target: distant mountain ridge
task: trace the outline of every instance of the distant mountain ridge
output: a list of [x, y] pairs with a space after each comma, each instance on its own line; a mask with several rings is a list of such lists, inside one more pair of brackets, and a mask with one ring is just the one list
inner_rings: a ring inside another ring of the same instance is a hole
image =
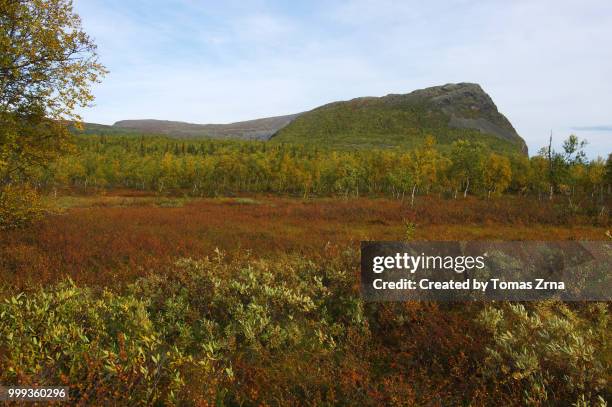
[[116, 122], [112, 127], [133, 130], [137, 130], [148, 133], [162, 134], [177, 137], [196, 137], [231, 138], [247, 140], [267, 140], [280, 129], [286, 126], [300, 114], [288, 115], [264, 118], [227, 124], [198, 124], [174, 121], [158, 120], [149, 119], [147, 120], [124, 120]]
[[363, 97], [345, 101], [333, 102], [303, 113], [264, 118], [227, 124], [200, 124], [161, 120], [121, 120], [110, 126], [86, 123], [84, 133], [126, 134], [156, 134], [174, 137], [208, 137], [226, 139], [255, 140], [321, 145], [342, 148], [399, 147], [410, 148], [420, 143], [428, 135], [435, 136], [439, 145], [444, 146], [462, 138], [482, 141], [497, 150], [527, 153], [526, 143], [518, 134], [508, 119], [499, 111], [491, 98], [477, 83], [456, 83], [422, 89], [405, 94], [391, 94], [381, 97]]

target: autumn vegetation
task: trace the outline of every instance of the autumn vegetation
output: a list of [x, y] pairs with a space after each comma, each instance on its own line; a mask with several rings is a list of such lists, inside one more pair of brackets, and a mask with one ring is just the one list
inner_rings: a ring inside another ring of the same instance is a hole
[[76, 119], [74, 108], [91, 102], [90, 86], [106, 73], [68, 0], [0, 1], [0, 385], [69, 386], [70, 405], [192, 405], [196, 406], [315, 405], [534, 405], [604, 406], [611, 397], [610, 379], [612, 356], [608, 303], [436, 303], [426, 302], [368, 303], [359, 294], [359, 240], [435, 240], [498, 239], [521, 240], [609, 239], [612, 158], [586, 160], [580, 139], [569, 136], [560, 152], [548, 146], [531, 158], [470, 138], [448, 140], [448, 134], [427, 134], [408, 148], [336, 149], [329, 145], [177, 139], [154, 136], [71, 135], [69, 130]]
[[587, 161], [582, 152], [583, 143], [575, 135], [566, 139], [562, 153], [545, 149], [532, 158], [517, 154], [502, 155], [491, 150], [483, 143], [459, 140], [446, 152], [440, 151], [433, 136], [427, 138], [423, 144], [412, 150], [380, 149], [365, 151], [338, 151], [330, 148], [253, 141], [249, 142], [207, 140], [180, 140], [158, 137], [103, 136], [79, 136], [77, 152], [65, 156], [37, 174], [34, 182], [41, 189], [72, 187], [83, 191], [110, 188], [127, 188], [162, 193], [185, 193], [192, 196], [213, 196], [248, 193], [276, 193], [306, 197], [313, 196], [385, 196], [414, 201], [416, 196], [428, 195], [457, 198], [472, 195], [488, 198], [506, 193], [548, 199], [558, 195], [573, 203], [585, 197], [585, 204], [602, 206], [609, 197], [612, 178], [612, 159]]
[[69, 385], [75, 402], [84, 404], [301, 405], [454, 405], [458, 404], [489, 405], [492, 399], [511, 405], [604, 405], [609, 395], [608, 380], [610, 347], [607, 304], [561, 304], [556, 302], [508, 304], [363, 303], [356, 282], [356, 252], [341, 249], [316, 262], [305, 260], [302, 255], [283, 255], [267, 260], [242, 255], [228, 260], [220, 250], [201, 260], [179, 259], [167, 273], [153, 273], [120, 290], [97, 290], [67, 282], [10, 296], [0, 304], [2, 357], [0, 379], [5, 383], [35, 384], [48, 381]]

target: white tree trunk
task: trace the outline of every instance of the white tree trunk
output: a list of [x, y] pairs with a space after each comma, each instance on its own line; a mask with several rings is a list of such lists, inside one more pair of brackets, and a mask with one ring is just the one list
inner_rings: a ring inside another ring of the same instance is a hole
[[467, 193], [469, 189], [470, 182], [470, 178], [468, 178], [467, 181], [466, 187], [464, 191], [464, 198], [468, 197], [467, 196]]

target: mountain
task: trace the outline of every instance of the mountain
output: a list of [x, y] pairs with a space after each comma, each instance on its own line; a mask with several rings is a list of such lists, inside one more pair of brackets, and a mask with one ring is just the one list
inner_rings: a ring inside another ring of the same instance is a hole
[[87, 134], [155, 134], [176, 137], [205, 137], [248, 140], [269, 140], [273, 142], [308, 144], [341, 149], [368, 148], [411, 148], [421, 144], [426, 136], [433, 135], [442, 149], [447, 148], [454, 141], [459, 139], [480, 140], [496, 151], [527, 153], [527, 146], [506, 117], [500, 113], [490, 96], [476, 83], [459, 83], [421, 89], [405, 94], [391, 94], [381, 97], [364, 97], [327, 104], [307, 112], [226, 124], [197, 124], [174, 121], [154, 120], [121, 120], [110, 126], [87, 123], [81, 132]]
[[115, 128], [125, 129], [129, 131], [138, 131], [146, 133], [162, 134], [177, 137], [201, 137], [228, 138], [250, 140], [254, 139], [263, 140], [269, 139], [272, 135], [295, 119], [300, 114], [293, 114], [291, 115], [279, 116], [239, 122], [227, 124], [197, 124], [174, 121], [154, 120], [125, 120], [116, 122], [112, 127]]
[[527, 153], [527, 147], [525, 143], [505, 116], [499, 112], [491, 97], [477, 84], [469, 83], [457, 83], [417, 90], [407, 94], [391, 94], [381, 97], [363, 97], [345, 101], [327, 104], [302, 114], [272, 136], [272, 141], [279, 142], [325, 145], [340, 148], [401, 147], [409, 148], [419, 144], [428, 135], [434, 136], [442, 148], [456, 140], [463, 138], [483, 141], [494, 149], [505, 152], [513, 151]]
[[254, 140], [267, 140], [280, 129], [287, 125], [300, 114], [289, 115], [264, 118], [227, 124], [197, 124], [184, 122], [148, 119], [142, 120], [124, 120], [116, 122], [112, 126], [93, 123], [83, 123], [83, 129], [71, 128], [77, 134], [139, 134], [164, 135], [177, 138], [206, 137], [225, 139]]

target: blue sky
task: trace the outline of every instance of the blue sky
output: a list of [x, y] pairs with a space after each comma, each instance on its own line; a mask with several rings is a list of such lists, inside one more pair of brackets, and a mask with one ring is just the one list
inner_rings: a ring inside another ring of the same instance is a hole
[[555, 1], [491, 0], [402, 1], [380, 0], [315, 1], [75, 0], [76, 11], [80, 14], [86, 31], [95, 39], [102, 62], [111, 71], [102, 84], [95, 86], [96, 105], [81, 112], [86, 121], [109, 124], [118, 120], [151, 118], [204, 123], [222, 123], [304, 111], [328, 102], [362, 96], [380, 96], [390, 93], [405, 93], [420, 88], [454, 82], [478, 82], [526, 140], [532, 153], [546, 143], [551, 129], [559, 141], [572, 132], [589, 140], [589, 156], [604, 155], [612, 151], [612, 0]]

